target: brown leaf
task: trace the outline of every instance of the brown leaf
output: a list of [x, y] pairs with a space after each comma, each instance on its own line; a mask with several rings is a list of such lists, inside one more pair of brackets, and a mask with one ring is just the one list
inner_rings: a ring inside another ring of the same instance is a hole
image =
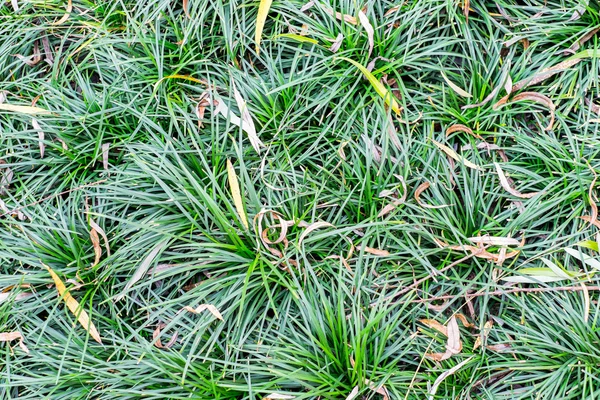
[[545, 105], [550, 111], [551, 120], [546, 128], [543, 128], [547, 131], [552, 129], [554, 123], [555, 115], [555, 106], [551, 99], [546, 96], [536, 92], [524, 92], [515, 96], [511, 101], [511, 103], [522, 101], [531, 101], [540, 104]]
[[87, 313], [73, 297], [66, 288], [63, 282], [57, 274], [48, 266], [43, 264], [50, 274], [54, 282], [59, 295], [66, 304], [68, 308], [76, 317], [85, 330], [89, 333], [91, 337], [99, 343], [102, 344], [100, 335], [92, 321], [90, 319]]
[[380, 249], [368, 247], [369, 246], [362, 245], [360, 249], [367, 253], [378, 256], [389, 256], [390, 254], [388, 251]]
[[189, 312], [196, 314], [202, 313], [204, 310], [208, 310], [214, 317], [222, 321], [224, 321], [223, 317], [216, 307], [214, 305], [210, 304], [202, 304], [195, 308], [195, 309], [189, 306], [184, 306], [183, 309]]
[[437, 321], [432, 319], [422, 319], [418, 321], [429, 327], [436, 330], [442, 334], [447, 337], [448, 335], [448, 328]]
[[452, 133], [461, 131], [470, 134], [470, 135], [476, 137], [474, 138], [482, 139], [481, 135], [476, 134], [468, 127], [462, 124], [455, 124], [447, 128], [446, 132], [446, 136], [448, 136]]
[[567, 49], [563, 51], [563, 55], [570, 55], [575, 54], [578, 49], [586, 42], [592, 38], [600, 29], [600, 28], [595, 28], [580, 38]]
[[73, 7], [72, 6], [72, 0], [68, 0], [68, 2], [65, 14], [57, 21], [53, 23], [50, 24], [52, 25], [59, 25], [65, 22], [69, 17]]
[[[384, 216], [390, 212], [394, 209], [399, 205], [403, 204], [406, 200], [408, 192], [406, 183], [403, 177], [399, 175], [393, 175], [398, 178], [402, 186], [403, 191], [402, 196], [398, 199], [393, 200], [390, 204], [386, 205], [379, 213], [377, 217], [379, 218]], [[382, 197], [387, 197], [395, 193], [394, 191], [388, 195], [384, 194], [382, 191], [379, 196]]]
[[27, 354], [29, 354], [29, 350], [24, 343], [23, 340], [24, 339], [21, 333], [17, 331], [12, 331], [14, 332], [4, 332], [0, 333], [0, 342], [9, 342], [18, 339], [20, 348]]
[[356, 18], [350, 15], [339, 13], [341, 12], [334, 12], [334, 10], [328, 6], [322, 5], [323, 8], [326, 13], [332, 16], [336, 15], [335, 16], [335, 18], [339, 20], [343, 20], [348, 23], [355, 25], [358, 25], [358, 22]]
[[426, 357], [433, 359], [437, 361], [441, 361], [445, 360], [449, 358], [453, 355], [461, 353], [462, 348], [462, 343], [460, 339], [460, 332], [457, 321], [455, 316], [452, 316], [448, 323], [446, 327], [447, 331], [447, 340], [446, 349], [445, 353], [441, 353], [425, 354]]
[[512, 92], [514, 92], [523, 89], [523, 88], [537, 84], [547, 79], [556, 74], [564, 71], [580, 62], [583, 58], [578, 58], [576, 59], [568, 59], [557, 64], [551, 67], [544, 69], [530, 77], [521, 80], [514, 84], [512, 88]]
[[91, 266], [94, 267], [99, 263], [101, 257], [102, 251], [101, 249], [99, 237], [97, 231], [93, 228], [91, 228], [90, 233], [90, 237], [92, 242], [95, 255], [95, 259]]
[[486, 343], [487, 339], [488, 336], [492, 328], [493, 324], [493, 320], [488, 320], [484, 325], [484, 327], [481, 332], [478, 336], [475, 342], [473, 349], [473, 351], [480, 347], [482, 343]]
[[33, 55], [30, 57], [26, 57], [22, 55], [18, 54], [13, 55], [16, 57], [27, 65], [30, 66], [34, 66], [39, 63], [42, 59], [41, 54], [39, 50], [39, 46], [37, 41], [34, 42], [34, 46]]
[[470, 0], [463, 0], [463, 13], [465, 17], [465, 21], [468, 25], [469, 10], [470, 4]]
[[590, 220], [590, 224], [594, 225], [598, 220], [598, 207], [596, 203], [597, 199], [593, 192], [597, 180], [597, 176], [593, 168], [589, 167], [594, 175], [594, 179], [592, 181], [588, 190], [588, 200], [590, 204], [591, 211]]
[[166, 324], [162, 323], [159, 323], [153, 333], [153, 335], [154, 345], [158, 348], [162, 349], [166, 349], [170, 348], [174, 345], [176, 341], [178, 336], [178, 332], [176, 330], [172, 337], [169, 341], [169, 342], [164, 345], [162, 343], [160, 337], [161, 331], [165, 326], [166, 328]]
[[496, 168], [497, 173], [500, 181], [501, 186], [508, 192], [513, 195], [519, 198], [528, 199], [540, 194], [540, 192], [535, 192], [523, 194], [517, 190], [512, 188], [509, 183], [503, 171], [498, 163], [494, 163]]
[[182, 5], [183, 10], [185, 14], [188, 19], [191, 19], [189, 12], [188, 0], [183, 0]]
[[107, 253], [107, 257], [111, 255], [108, 238], [104, 230], [91, 218], [90, 217], [89, 223], [91, 228], [95, 230], [97, 233], [101, 235], [104, 241], [105, 247]]
[[331, 223], [319, 221], [320, 222], [311, 223], [301, 235], [298, 241], [298, 245], [301, 245], [302, 241], [313, 231], [321, 228], [330, 227], [335, 227]]
[[436, 141], [432, 139], [432, 142], [445, 153], [450, 157], [455, 160], [463, 164], [468, 167], [479, 171], [483, 171], [483, 168], [475, 164], [458, 154], [451, 148]]
[[464, 327], [469, 328], [474, 328], [475, 326], [473, 323], [469, 322], [467, 318], [464, 314], [460, 313], [456, 313], [455, 316], [460, 320]]
[[597, 220], [593, 220], [592, 221], [591, 216], [581, 216], [579, 218], [599, 228], [600, 228], [600, 221], [596, 219]]
[[490, 345], [486, 346], [486, 349], [496, 352], [497, 352], [501, 353], [510, 351], [511, 347], [512, 348], [510, 344], [503, 343], [503, 344]]
[[387, 390], [384, 385], [376, 386], [373, 382], [368, 379], [364, 379], [364, 383], [374, 392], [383, 396], [383, 400], [389, 400], [389, 394]]
[[232, 81], [232, 87], [237, 105], [241, 115], [241, 124], [239, 125], [247, 134], [252, 146], [259, 155], [261, 151], [261, 147], [264, 147], [264, 145], [257, 135], [256, 129], [251, 115], [248, 109], [246, 102], [239, 92], [236, 87], [235, 82]]
[[421, 194], [430, 187], [430, 183], [429, 182], [425, 182], [420, 185], [419, 185], [415, 191], [414, 197], [417, 202], [421, 207], [425, 208], [434, 209], [438, 209], [453, 206], [451, 205], [438, 205], [436, 206], [423, 203], [420, 198]]

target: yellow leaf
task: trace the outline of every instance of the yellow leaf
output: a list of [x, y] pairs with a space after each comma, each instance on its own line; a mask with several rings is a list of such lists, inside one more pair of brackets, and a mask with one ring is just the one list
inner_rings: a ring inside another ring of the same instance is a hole
[[38, 107], [7, 104], [0, 104], [0, 111], [9, 111], [26, 114], [50, 114], [49, 111]]
[[65, 302], [70, 311], [76, 316], [79, 322], [90, 335], [95, 340], [102, 345], [102, 343], [100, 335], [92, 321], [89, 318], [87, 313], [73, 297], [67, 289], [65, 285], [58, 275], [48, 266], [44, 265], [52, 277], [59, 295]]
[[247, 218], [243, 205], [239, 184], [235, 170], [230, 160], [227, 158], [227, 169], [230, 189], [234, 202], [237, 211], [242, 223], [246, 229], [249, 229]]
[[67, 5], [65, 14], [57, 21], [53, 23], [50, 24], [52, 25], [59, 25], [65, 22], [69, 17], [73, 7], [72, 6], [72, 0], [68, 0], [68, 4]]
[[272, 2], [272, 0], [261, 0], [259, 6], [257, 18], [256, 23], [255, 38], [256, 50], [258, 55], [260, 52], [260, 45], [262, 33]]
[[442, 77], [447, 84], [449, 85], [451, 89], [459, 95], [463, 97], [469, 98], [473, 96], [467, 92], [448, 79], [444, 72], [441, 72]]
[[392, 93], [386, 89], [386, 87], [369, 71], [362, 65], [355, 61], [345, 57], [339, 57], [337, 58], [342, 59], [352, 64], [359, 69], [368, 80], [371, 84], [375, 90], [384, 100], [385, 104], [387, 104], [396, 114], [400, 114], [400, 107], [397, 102]]
[[194, 314], [198, 314], [203, 312], [204, 310], [208, 310], [214, 317], [222, 321], [224, 321], [224, 320], [222, 315], [214, 305], [210, 304], [202, 304], [195, 308], [195, 309], [189, 306], [184, 306], [183, 309]]
[[442, 144], [434, 140], [432, 140], [432, 142], [449, 156], [457, 161], [462, 163], [466, 166], [473, 169], [480, 171], [484, 170], [479, 166], [471, 162], [455, 152], [454, 150], [449, 147]]

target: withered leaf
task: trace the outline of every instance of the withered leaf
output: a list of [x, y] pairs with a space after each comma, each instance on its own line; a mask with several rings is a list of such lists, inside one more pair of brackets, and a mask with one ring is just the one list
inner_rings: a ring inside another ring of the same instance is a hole
[[417, 202], [420, 206], [424, 208], [437, 209], [448, 207], [452, 206], [450, 205], [438, 205], [436, 206], [427, 204], [422, 202], [420, 198], [421, 194], [430, 187], [430, 183], [429, 182], [425, 182], [420, 185], [419, 185], [415, 191], [414, 197]]
[[194, 314], [199, 314], [206, 310], [207, 310], [216, 318], [222, 321], [224, 321], [223, 317], [216, 307], [214, 305], [210, 304], [202, 304], [195, 308], [195, 309], [189, 306], [184, 306], [183, 309]]
[[524, 194], [515, 189], [511, 187], [502, 169], [498, 163], [494, 163], [500, 182], [501, 186], [508, 192], [516, 197], [526, 199], [531, 198], [539, 194], [541, 192], [535, 192]]
[[19, 347], [27, 354], [29, 354], [29, 350], [24, 343], [23, 340], [24, 339], [21, 333], [22, 332], [15, 331], [11, 332], [0, 332], [0, 342], [8, 342], [13, 341], [18, 339], [19, 341]]

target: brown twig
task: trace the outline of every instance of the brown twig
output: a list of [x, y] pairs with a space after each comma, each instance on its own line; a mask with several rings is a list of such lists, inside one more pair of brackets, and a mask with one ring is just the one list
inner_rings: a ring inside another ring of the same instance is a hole
[[[564, 291], [577, 292], [586, 290], [591, 291], [600, 291], [600, 286], [586, 286], [585, 288], [582, 286], [562, 286], [560, 287], [547, 287], [527, 288], [501, 289], [489, 292], [479, 292], [467, 295], [466, 295], [469, 299], [488, 295], [493, 296], [504, 295], [514, 293], [531, 293], [554, 292], [562, 292]], [[450, 299], [461, 297], [457, 295], [445, 295], [443, 296], [439, 296], [426, 299], [419, 299], [410, 301], [410, 303], [425, 303]]]
[[75, 188], [71, 189], [55, 194], [50, 195], [34, 202], [13, 209], [8, 212], [3, 213], [5, 214], [0, 214], [0, 218], [1, 218], [7, 215], [11, 215], [28, 207], [34, 206], [52, 198], [64, 195], [73, 192], [84, 189], [84, 188], [94, 186], [98, 184], [103, 183], [107, 181], [107, 179], [102, 180], [91, 183], [82, 185]]

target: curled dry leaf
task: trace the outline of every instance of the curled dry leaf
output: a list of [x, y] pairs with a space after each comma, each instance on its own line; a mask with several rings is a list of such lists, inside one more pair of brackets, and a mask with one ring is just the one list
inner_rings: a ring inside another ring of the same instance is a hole
[[227, 168], [229, 184], [235, 207], [245, 229], [249, 229], [247, 217], [243, 204], [239, 184], [235, 170], [230, 160], [227, 158]]
[[335, 227], [331, 223], [319, 221], [320, 222], [311, 223], [301, 235], [298, 241], [298, 244], [301, 245], [302, 241], [313, 231], [319, 229], [327, 227]]
[[[386, 215], [397, 207], [405, 202], [407, 197], [408, 192], [406, 183], [403, 177], [399, 175], [393, 175], [398, 178], [402, 186], [403, 194], [399, 199], [395, 199], [390, 203], [383, 207], [377, 216], [378, 218], [382, 217]], [[394, 191], [388, 195], [383, 192], [380, 193], [380, 197], [386, 197], [396, 192]]]
[[551, 119], [548, 125], [545, 129], [547, 131], [551, 130], [553, 126], [555, 118], [555, 106], [551, 99], [546, 96], [539, 93], [533, 92], [524, 92], [515, 96], [511, 101], [511, 103], [522, 101], [532, 101], [546, 106], [550, 111], [550, 115]]
[[444, 80], [454, 92], [463, 97], [467, 98], [471, 98], [473, 96], [467, 92], [451, 81], [448, 78], [443, 71], [441, 71], [441, 75]]
[[154, 345], [158, 348], [163, 349], [167, 349], [172, 347], [175, 343], [178, 337], [178, 333], [176, 330], [172, 337], [169, 341], [169, 342], [163, 345], [160, 338], [161, 332], [162, 329], [166, 327], [166, 324], [162, 323], [159, 323], [153, 333], [153, 335]]
[[260, 53], [260, 46], [262, 34], [267, 17], [273, 0], [260, 0], [257, 16], [256, 22], [255, 37], [255, 42], [257, 55], [261, 54]]
[[434, 209], [438, 209], [453, 206], [451, 205], [438, 205], [436, 206], [427, 204], [422, 202], [420, 198], [421, 194], [430, 187], [430, 183], [429, 182], [425, 182], [420, 185], [419, 185], [415, 191], [414, 197], [417, 202], [421, 207], [425, 208]]
[[581, 219], [599, 228], [600, 228], [600, 221], [596, 219], [597, 220], [593, 220], [592, 221], [591, 216], [583, 216], [579, 218]]
[[460, 332], [457, 321], [455, 316], [452, 316], [449, 321], [446, 327], [447, 331], [446, 335], [447, 339], [446, 349], [445, 353], [429, 353], [424, 355], [429, 358], [437, 361], [441, 361], [445, 360], [449, 358], [453, 355], [461, 353], [462, 347], [462, 343], [460, 339]]
[[455, 316], [463, 325], [464, 327], [469, 328], [474, 328], [475, 326], [473, 323], [469, 322], [467, 318], [464, 314], [460, 313], [456, 313]]
[[92, 321], [90, 319], [87, 313], [73, 297], [67, 289], [65, 285], [58, 275], [48, 266], [44, 264], [44, 266], [50, 274], [55, 284], [55, 286], [59, 295], [66, 304], [68, 308], [78, 320], [82, 326], [90, 335], [94, 340], [101, 344], [102, 344], [100, 335]]
[[494, 163], [500, 182], [501, 186], [508, 192], [513, 195], [519, 198], [528, 199], [540, 194], [540, 192], [536, 192], [528, 193], [524, 194], [511, 187], [503, 171], [498, 163]]
[[428, 399], [433, 400], [436, 393], [441, 383], [449, 376], [456, 372], [471, 360], [474, 356], [471, 356], [456, 365], [448, 370], [444, 372], [437, 378], [429, 391], [429, 395]]
[[206, 310], [207, 310], [216, 318], [224, 322], [224, 318], [215, 306], [211, 304], [202, 304], [195, 308], [195, 309], [189, 306], [184, 306], [183, 309], [194, 314], [199, 314]]
[[448, 335], [448, 330], [446, 326], [435, 320], [431, 319], [422, 319], [418, 321], [429, 327], [435, 330], [436, 330], [442, 334], [447, 337]]
[[479, 166], [466, 159], [460, 155], [456, 153], [453, 149], [438, 142], [432, 139], [432, 142], [445, 153], [450, 157], [455, 160], [463, 164], [468, 167], [480, 171], [484, 170]]
[[118, 301], [122, 299], [125, 295], [131, 288], [136, 283], [146, 274], [151, 264], [154, 260], [158, 254], [166, 244], [169, 240], [163, 240], [153, 248], [140, 264], [130, 279], [127, 283], [124, 289], [120, 294], [115, 297], [115, 300]]
[[339, 33], [333, 43], [330, 47], [329, 50], [334, 53], [336, 53], [339, 49], [341, 46], [344, 36], [342, 33]]
[[42, 59], [42, 58], [41, 54], [39, 50], [39, 46], [37, 41], [34, 42], [34, 48], [32, 57], [28, 57], [18, 54], [13, 55], [16, 57], [27, 65], [30, 66], [34, 66], [39, 63]]
[[19, 347], [27, 354], [29, 354], [29, 350], [24, 343], [23, 340], [24, 339], [21, 333], [17, 331], [12, 331], [14, 332], [0, 332], [0, 342], [10, 342], [18, 339], [19, 341]]
[[89, 223], [91, 228], [95, 230], [97, 233], [101, 235], [104, 241], [106, 251], [108, 256], [110, 256], [110, 251], [109, 242], [106, 234], [104, 230], [91, 218], [90, 219]]
[[360, 23], [363, 27], [367, 33], [368, 41], [369, 46], [368, 57], [370, 57], [372, 53], [374, 45], [374, 30], [368, 18], [365, 13], [361, 10], [359, 10], [358, 15]]
[[72, 5], [72, 0], [68, 0], [68, 1], [65, 14], [57, 21], [51, 24], [52, 25], [59, 25], [67, 21], [72, 11], [73, 6]]
[[457, 132], [464, 132], [478, 139], [482, 139], [481, 135], [476, 134], [468, 127], [462, 124], [454, 124], [446, 129], [446, 136], [448, 136], [452, 133]]

